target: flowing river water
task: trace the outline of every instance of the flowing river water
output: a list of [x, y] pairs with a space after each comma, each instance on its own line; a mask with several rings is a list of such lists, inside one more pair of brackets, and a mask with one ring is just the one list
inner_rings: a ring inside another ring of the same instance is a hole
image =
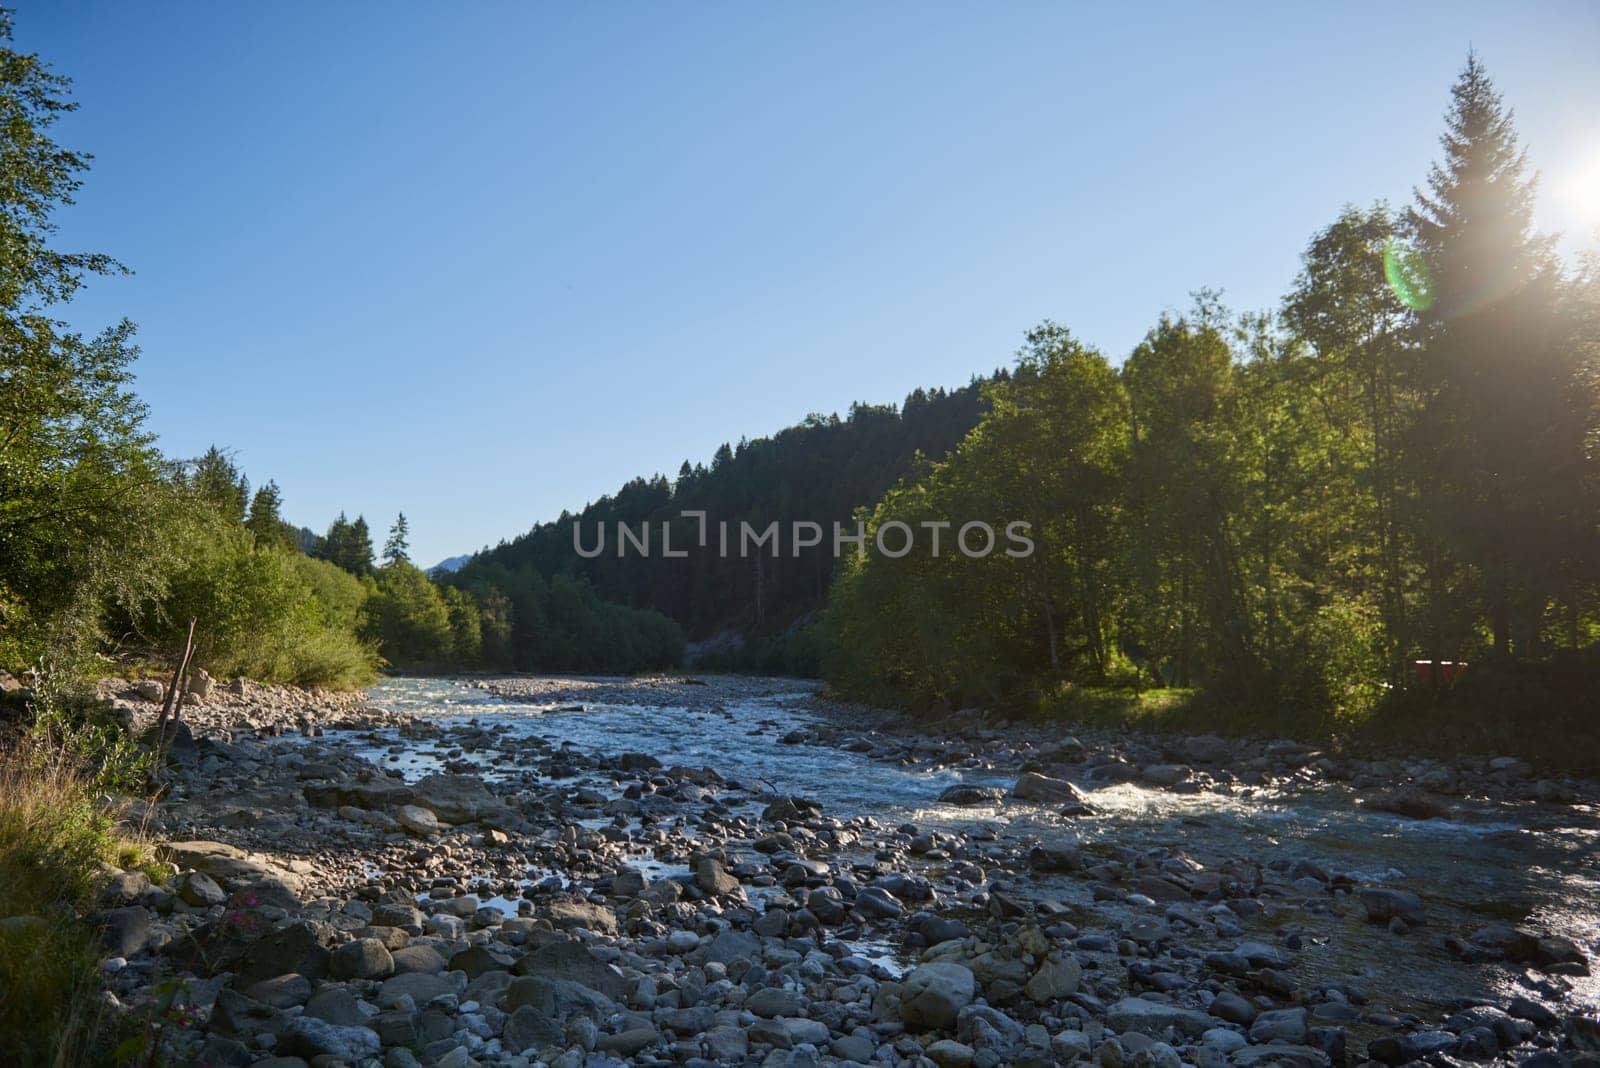
[[[1505, 1000], [1520, 994], [1592, 1008], [1600, 1004], [1600, 982], [1590, 976], [1556, 981], [1496, 964], [1465, 964], [1441, 947], [1445, 935], [1464, 937], [1491, 922], [1511, 922], [1572, 939], [1592, 956], [1600, 943], [1600, 816], [1590, 807], [1464, 803], [1450, 820], [1413, 820], [1361, 808], [1351, 790], [1335, 785], [1281, 792], [1265, 789], [1183, 794], [1126, 783], [1088, 790], [1097, 815], [1067, 818], [1050, 807], [1007, 802], [963, 808], [937, 802], [940, 791], [957, 782], [1008, 788], [1016, 779], [1017, 768], [889, 762], [824, 744], [783, 744], [785, 734], [816, 725], [808, 684], [696, 709], [586, 701], [582, 707], [505, 699], [464, 679], [393, 678], [370, 690], [373, 703], [450, 725], [500, 726], [506, 747], [532, 736], [587, 752], [645, 752], [669, 765], [710, 766], [729, 779], [817, 799], [833, 817], [871, 816], [886, 824], [1029, 839], [1073, 833], [1094, 850], [1178, 848], [1210, 868], [1238, 858], [1266, 865], [1310, 859], [1325, 869], [1419, 893], [1428, 907], [1428, 924], [1403, 937], [1364, 920], [1361, 909], [1270, 911], [1248, 934], [1270, 944], [1295, 931], [1302, 936], [1293, 971], [1298, 982], [1347, 983], [1371, 993], [1374, 1003], [1431, 1017], [1462, 998]], [[1064, 875], [1029, 879], [1033, 892], [1059, 900], [1081, 926], [1125, 929], [1176, 908], [1198, 913], [1200, 906], [1093, 900], [1090, 882]], [[466, 758], [494, 776], [494, 751], [446, 751], [381, 735], [365, 754], [413, 779]]]

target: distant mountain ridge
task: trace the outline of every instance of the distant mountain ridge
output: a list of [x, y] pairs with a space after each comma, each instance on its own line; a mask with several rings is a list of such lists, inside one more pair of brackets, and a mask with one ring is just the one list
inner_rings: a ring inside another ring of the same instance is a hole
[[429, 574], [435, 576], [454, 573], [459, 570], [472, 558], [472, 554], [463, 554], [444, 559], [427, 569]]

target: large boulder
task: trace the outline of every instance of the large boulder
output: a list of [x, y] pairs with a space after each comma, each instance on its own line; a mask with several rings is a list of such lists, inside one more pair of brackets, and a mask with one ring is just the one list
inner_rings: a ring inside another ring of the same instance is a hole
[[564, 1022], [542, 1012], [532, 1004], [521, 1004], [508, 1014], [502, 1035], [502, 1043], [506, 1050], [514, 1054], [533, 1052], [563, 1042], [565, 1035]]
[[695, 884], [706, 893], [714, 895], [730, 894], [739, 889], [740, 885], [738, 878], [729, 873], [719, 860], [709, 857], [701, 857], [695, 866]]
[[149, 914], [142, 906], [132, 905], [109, 910], [106, 914], [106, 924], [102, 940], [102, 945], [107, 956], [133, 957], [143, 950], [149, 942], [150, 935]]
[[307, 1059], [323, 1056], [353, 1064], [378, 1055], [382, 1045], [377, 1033], [365, 1027], [340, 1026], [312, 1017], [301, 1015], [288, 1021], [274, 1049], [279, 1053], [302, 1056]]
[[625, 982], [621, 974], [597, 958], [581, 943], [574, 941], [559, 941], [545, 944], [517, 961], [512, 970], [518, 976], [543, 978], [577, 983], [614, 1000], [623, 997]]
[[1004, 798], [1004, 791], [999, 788], [960, 783], [948, 787], [938, 795], [938, 802], [957, 805], [980, 805], [996, 803]]
[[442, 826], [432, 810], [420, 805], [402, 805], [395, 812], [396, 821], [408, 833], [418, 837], [432, 837], [442, 832]]
[[597, 933], [615, 935], [618, 929], [616, 914], [609, 908], [603, 905], [576, 901], [555, 901], [546, 908], [549, 921], [560, 930], [586, 929]]
[[580, 983], [537, 975], [515, 977], [507, 989], [501, 1006], [504, 1011], [512, 1013], [523, 1007], [530, 1007], [546, 1018], [561, 1021], [576, 1013], [601, 1022], [618, 1009], [617, 1003], [606, 995]]
[[468, 775], [448, 774], [435, 774], [424, 777], [414, 786], [416, 803], [429, 809], [441, 820], [455, 825], [476, 821], [483, 812], [500, 808], [501, 804], [480, 778]]
[[1082, 792], [1069, 781], [1053, 778], [1032, 772], [1024, 772], [1012, 789], [1012, 795], [1019, 800], [1041, 803], [1061, 803], [1084, 804], [1086, 800]]
[[933, 963], [920, 966], [909, 973], [903, 981], [901, 997], [901, 1016], [907, 1027], [917, 1030], [951, 1031], [956, 1025], [961, 1010], [972, 1002], [976, 993], [976, 982], [973, 972], [963, 965], [952, 963]]
[[225, 843], [202, 840], [171, 842], [166, 848], [176, 866], [204, 872], [237, 897], [243, 906], [268, 905], [298, 910], [305, 886], [302, 878], [261, 855], [250, 853]]
[[369, 810], [383, 811], [412, 802], [415, 797], [415, 790], [403, 783], [382, 776], [369, 781], [344, 780], [308, 783], [301, 788], [308, 802], [315, 807], [333, 809], [348, 806]]
[[1044, 1004], [1067, 997], [1077, 992], [1082, 978], [1082, 969], [1074, 957], [1068, 956], [1057, 960], [1046, 960], [1025, 986], [1025, 993], [1035, 1003]]
[[391, 953], [381, 940], [368, 936], [345, 943], [332, 950], [329, 960], [329, 973], [336, 979], [385, 979], [395, 971], [395, 962]]
[[1187, 1037], [1196, 1038], [1215, 1025], [1213, 1018], [1205, 1013], [1166, 1003], [1151, 1001], [1135, 997], [1128, 997], [1116, 1002], [1107, 1011], [1107, 1023], [1120, 1032], [1139, 1032], [1147, 1034], [1159, 1034], [1170, 1028]]
[[1447, 800], [1418, 787], [1408, 786], [1377, 794], [1365, 800], [1364, 804], [1368, 808], [1417, 820], [1446, 819], [1451, 815], [1451, 807]]
[[765, 822], [774, 820], [788, 822], [801, 821], [818, 817], [822, 812], [820, 802], [796, 796], [784, 796], [772, 801], [764, 809], [761, 817]]
[[1360, 898], [1370, 922], [1387, 922], [1397, 918], [1410, 926], [1425, 923], [1425, 910], [1421, 900], [1415, 893], [1384, 887], [1365, 887], [1360, 890]]
[[323, 946], [317, 931], [309, 922], [296, 921], [261, 935], [245, 948], [235, 969], [235, 987], [245, 988], [256, 982], [294, 973], [313, 979], [320, 978], [326, 970], [330, 952]]

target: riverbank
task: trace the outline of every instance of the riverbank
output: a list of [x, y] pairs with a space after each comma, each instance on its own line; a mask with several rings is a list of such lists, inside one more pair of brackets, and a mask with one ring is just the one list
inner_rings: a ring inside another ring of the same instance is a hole
[[[793, 679], [511, 679], [395, 685], [372, 701], [245, 690], [184, 710], [195, 739], [173, 747], [172, 791], [148, 816], [180, 872], [163, 888], [130, 871], [113, 878], [101, 903], [110, 922], [103, 970], [123, 1025], [206, 1062], [442, 1064], [1048, 1064], [1091, 1058], [1106, 1066], [1331, 1064], [1373, 1056], [1393, 1064], [1438, 1052], [1515, 1062], [1588, 1050], [1597, 1037], [1585, 978], [1594, 929], [1567, 941], [1537, 913], [1470, 924], [1449, 896], [1234, 830], [1226, 814], [1303, 793], [1330, 807], [1429, 780], [1425, 798], [1445, 798], [1442, 825], [1510, 805], [1530, 826], [1592, 804], [1591, 784], [1547, 780], [1513, 767], [1380, 766], [1279, 744], [1087, 734], [1071, 740], [1043, 728], [920, 724], [828, 701]], [[1109, 813], [1130, 800], [1208, 805], [1166, 822], [1188, 830], [1162, 845]], [[155, 1031], [147, 1021], [165, 989], [195, 1010]], [[1432, 992], [1412, 988], [1397, 976], [1432, 974]]]

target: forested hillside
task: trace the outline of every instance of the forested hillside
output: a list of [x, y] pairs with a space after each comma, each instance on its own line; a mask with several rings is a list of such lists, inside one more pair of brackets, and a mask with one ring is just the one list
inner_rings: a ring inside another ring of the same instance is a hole
[[[445, 581], [473, 592], [483, 601], [506, 595], [513, 606], [512, 660], [522, 663], [550, 643], [539, 636], [542, 612], [522, 606], [550, 584], [577, 583], [605, 601], [661, 612], [677, 621], [692, 638], [704, 638], [733, 627], [756, 636], [778, 634], [821, 604], [833, 576], [831, 523], [849, 524], [856, 509], [870, 506], [901, 479], [925, 467], [925, 458], [943, 458], [976, 423], [984, 404], [981, 380], [954, 390], [915, 390], [901, 406], [855, 404], [846, 417], [815, 415], [774, 435], [719, 448], [709, 465], [683, 463], [675, 480], [638, 478], [575, 514], [537, 525], [525, 535], [480, 554]], [[796, 521], [818, 522], [829, 533], [823, 544], [793, 556], [786, 541], [781, 552], [720, 553], [714, 529], [705, 550], [699, 549], [700, 521], [682, 516], [683, 511], [704, 511], [707, 523], [764, 528], [775, 520], [785, 532]], [[658, 540], [653, 553], [615, 551], [615, 529], [620, 522], [638, 530], [648, 525]], [[611, 540], [601, 554], [586, 559], [573, 548], [575, 521], [591, 549], [601, 528]], [[664, 557], [659, 540], [662, 523], [671, 524], [673, 549], [690, 549], [686, 559]], [[816, 669], [802, 660], [766, 666]], [[759, 664], [733, 657], [728, 663]]]
[[1600, 421], [1600, 283], [1593, 264], [1563, 265], [1532, 224], [1533, 182], [1507, 111], [1475, 57], [1455, 85], [1440, 161], [1406, 210], [1349, 208], [1308, 243], [1301, 272], [1275, 314], [1235, 316], [1204, 292], [1187, 314], [1164, 316], [1119, 367], [1054, 323], [1033, 331], [1012, 377], [988, 387], [990, 411], [945, 464], [879, 502], [871, 524], [997, 516], [1030, 520], [1039, 548], [1031, 557], [851, 557], [834, 584], [829, 675], [851, 694], [916, 706], [1049, 708], [1100, 689], [1195, 688], [1271, 717], [1295, 708], [1328, 724], [1435, 688], [1432, 669], [1419, 681], [1414, 660], [1468, 661], [1462, 695], [1512, 687], [1495, 698], [1507, 731], [1578, 729], [1594, 709], [1572, 684], [1558, 694], [1538, 679], [1594, 677], [1591, 647], [1600, 633], [1600, 484], [1593, 450]]

